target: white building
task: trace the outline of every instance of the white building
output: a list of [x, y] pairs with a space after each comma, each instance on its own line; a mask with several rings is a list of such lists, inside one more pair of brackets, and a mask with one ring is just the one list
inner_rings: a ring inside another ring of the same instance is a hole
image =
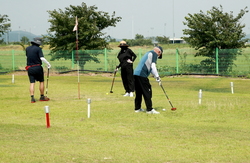
[[186, 43], [183, 39], [179, 38], [169, 38], [169, 42], [170, 44], [175, 43]]

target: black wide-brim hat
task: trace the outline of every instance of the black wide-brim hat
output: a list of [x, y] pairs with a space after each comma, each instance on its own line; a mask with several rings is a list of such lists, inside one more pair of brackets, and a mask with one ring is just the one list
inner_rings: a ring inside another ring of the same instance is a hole
[[42, 41], [41, 38], [34, 38], [33, 41], [30, 42], [38, 45], [42, 45]]

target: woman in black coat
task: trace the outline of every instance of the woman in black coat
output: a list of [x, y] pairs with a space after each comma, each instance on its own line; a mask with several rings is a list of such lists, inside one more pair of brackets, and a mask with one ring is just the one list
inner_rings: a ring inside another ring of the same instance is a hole
[[121, 69], [121, 76], [123, 83], [123, 84], [125, 91], [125, 95], [123, 96], [128, 96], [133, 97], [133, 93], [135, 88], [134, 87], [133, 67], [133, 63], [135, 60], [137, 56], [135, 54], [128, 46], [125, 41], [121, 41], [119, 47], [121, 48], [120, 52], [119, 52], [117, 57], [120, 63], [116, 68], [116, 72], [120, 67]]

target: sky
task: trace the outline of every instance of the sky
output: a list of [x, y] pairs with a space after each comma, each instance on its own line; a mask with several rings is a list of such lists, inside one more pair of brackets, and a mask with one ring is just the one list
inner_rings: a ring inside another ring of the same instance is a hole
[[[38, 1], [32, 0], [0, 0], [0, 14], [9, 16], [12, 31], [22, 30], [23, 31], [27, 31], [37, 35], [46, 34], [50, 24], [48, 21], [49, 17], [49, 11], [61, 9], [63, 10], [71, 5], [76, 6], [80, 6], [83, 1], [88, 6], [94, 6], [98, 7], [97, 11], [102, 11], [107, 12], [111, 15], [114, 11], [116, 17], [122, 17], [122, 20], [116, 24], [116, 27], [109, 27], [102, 32], [104, 32], [114, 38], [121, 39], [134, 39], [135, 35], [139, 34], [145, 37], [158, 36], [165, 36], [171, 38], [179, 38], [184, 36], [182, 30], [188, 28], [183, 23], [188, 13], [193, 14], [201, 11], [205, 12], [212, 9], [213, 6], [217, 7], [222, 6], [224, 12], [229, 12], [233, 11], [235, 17], [242, 9], [246, 7], [250, 10], [250, 0], [127, 0], [123, 1], [113, 0], [57, 0], [42, 0]], [[250, 34], [250, 12], [247, 12], [244, 16], [240, 23], [247, 25], [243, 30], [246, 34]]]

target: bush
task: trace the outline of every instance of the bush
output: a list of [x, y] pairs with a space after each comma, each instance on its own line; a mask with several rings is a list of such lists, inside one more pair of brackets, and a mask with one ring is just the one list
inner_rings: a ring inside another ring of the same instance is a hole
[[66, 71], [70, 70], [68, 67], [64, 66], [57, 66], [54, 68], [58, 71]]
[[164, 76], [168, 75], [175, 74], [176, 70], [176, 68], [175, 67], [165, 66], [160, 66], [158, 69], [159, 74], [161, 77]]

